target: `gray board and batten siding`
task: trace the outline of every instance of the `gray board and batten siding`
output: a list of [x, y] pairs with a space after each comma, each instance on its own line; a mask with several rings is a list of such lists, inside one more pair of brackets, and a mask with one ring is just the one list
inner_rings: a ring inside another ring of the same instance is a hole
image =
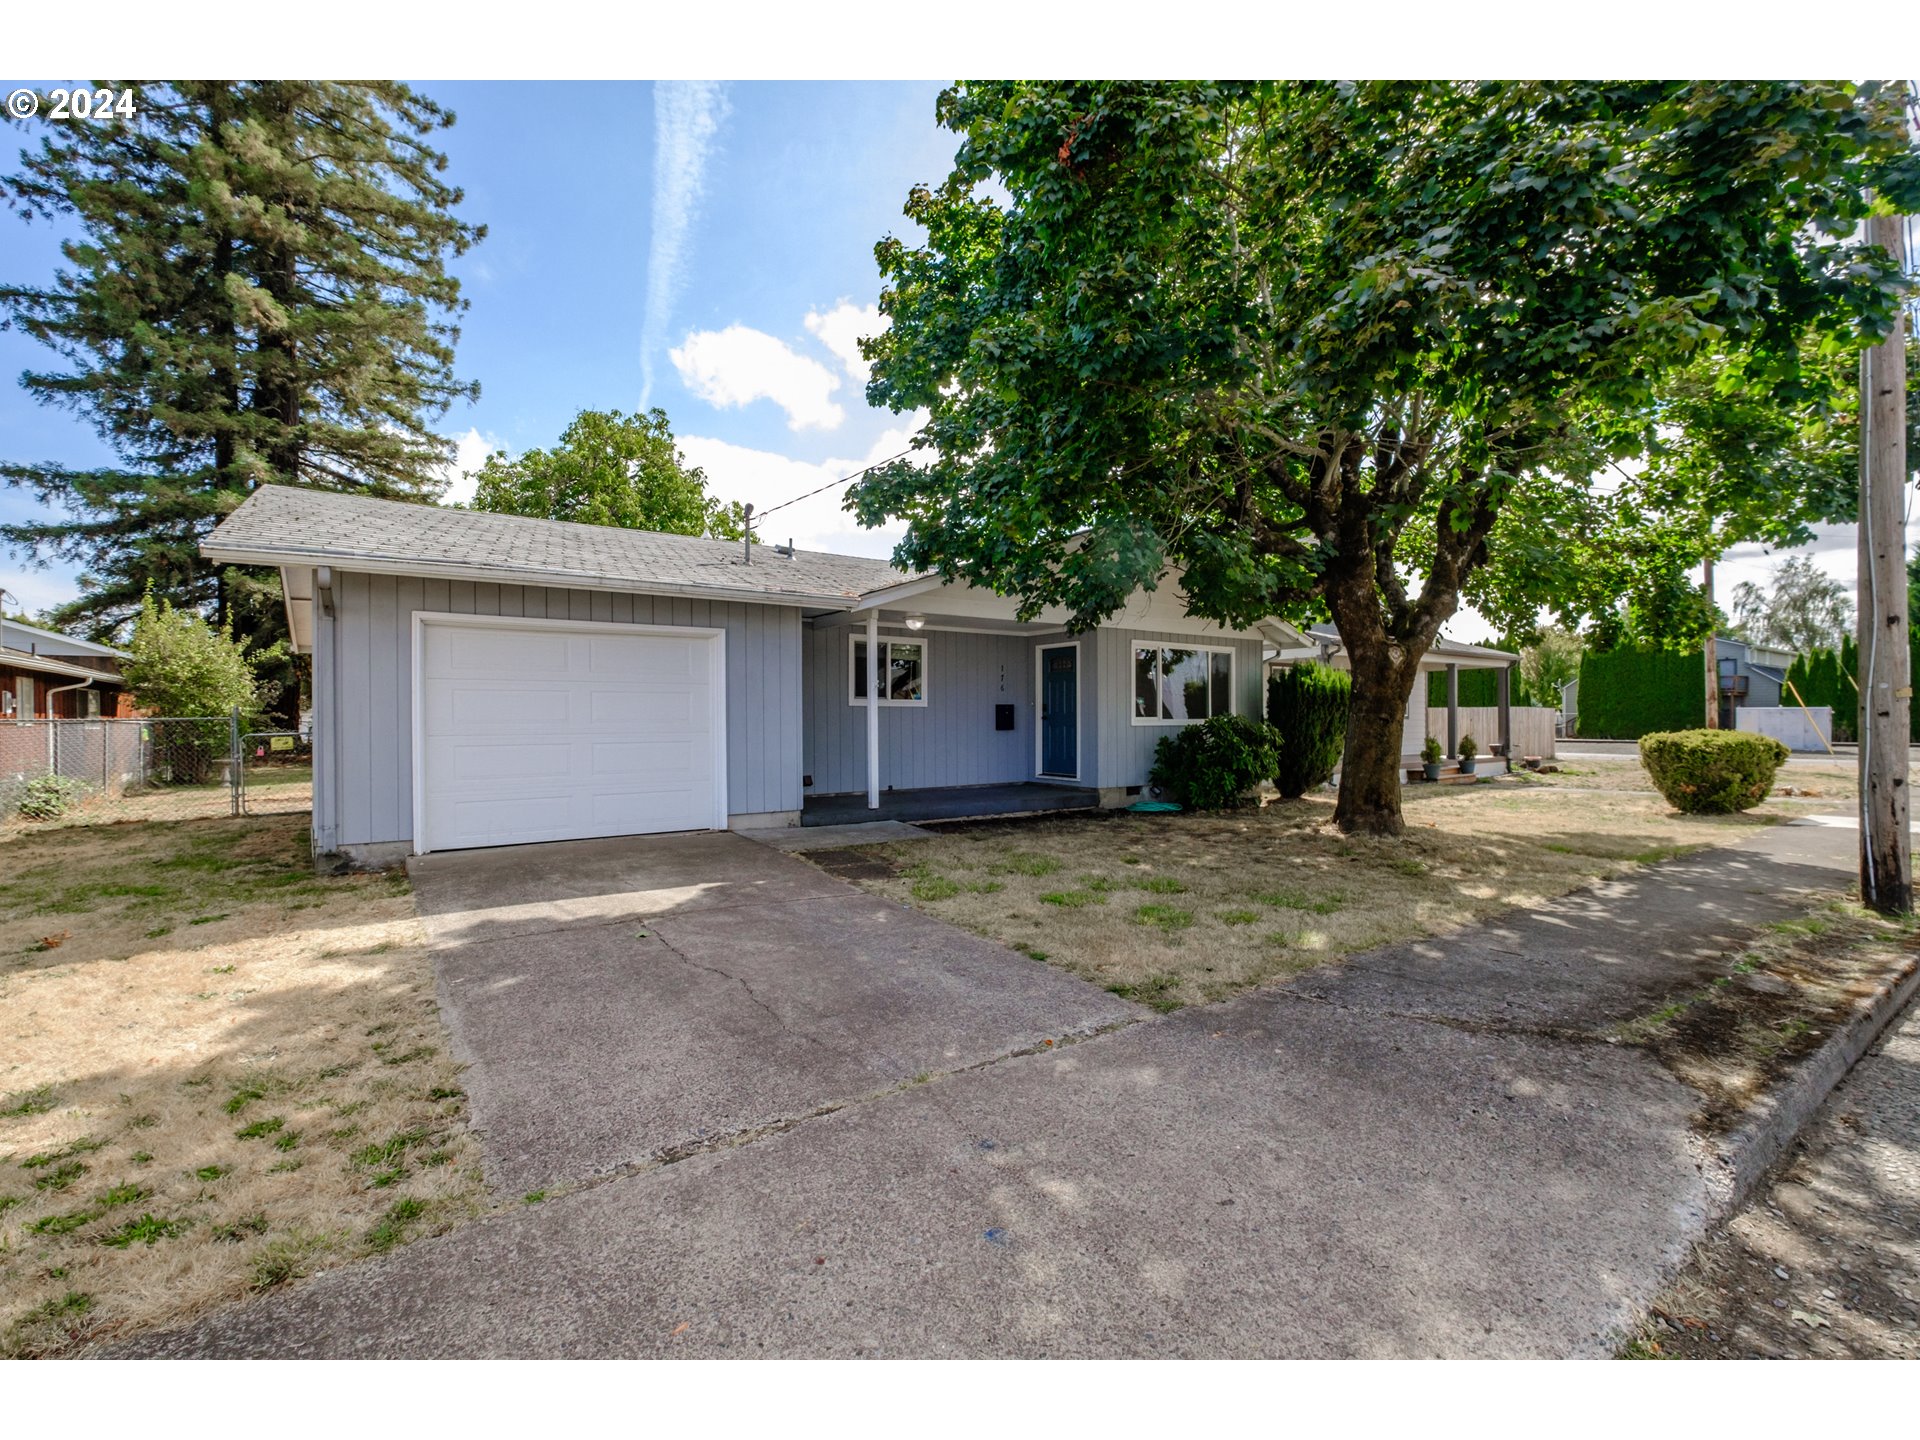
[[1233, 654], [1233, 713], [1256, 719], [1264, 717], [1262, 682], [1263, 642], [1257, 637], [1244, 638], [1228, 633], [1198, 635], [1105, 626], [1083, 637], [1082, 664], [1088, 675], [1083, 681], [1083, 709], [1089, 696], [1097, 696], [1094, 714], [1082, 717], [1082, 744], [1097, 730], [1097, 740], [1091, 748], [1097, 753], [1096, 784], [1104, 788], [1140, 786], [1145, 783], [1159, 738], [1178, 732], [1179, 723], [1134, 724], [1134, 642], [1158, 642], [1167, 646], [1229, 649]]
[[335, 571], [333, 618], [317, 617], [314, 648], [315, 702], [321, 717], [316, 736], [314, 803], [315, 847], [321, 851], [412, 841], [412, 618], [416, 612], [511, 616], [611, 623], [712, 627], [725, 631], [728, 810], [735, 816], [798, 812], [802, 804], [801, 613], [797, 607], [625, 593]]
[[[883, 790], [968, 786], [1025, 781], [1034, 775], [1033, 640], [1030, 636], [927, 631], [914, 634], [887, 626], [880, 638], [926, 643], [926, 705], [880, 705], [880, 771]], [[853, 640], [864, 640], [864, 626], [820, 626], [804, 634], [805, 769], [812, 781], [809, 795], [864, 793], [867, 787], [865, 705], [850, 700]], [[1015, 729], [995, 730], [995, 705], [1015, 705]]]

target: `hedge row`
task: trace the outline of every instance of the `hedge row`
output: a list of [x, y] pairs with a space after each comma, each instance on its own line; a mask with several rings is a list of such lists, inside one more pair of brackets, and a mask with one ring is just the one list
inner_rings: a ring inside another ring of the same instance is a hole
[[1633, 739], [1655, 732], [1688, 730], [1700, 726], [1705, 714], [1704, 655], [1657, 649], [1622, 648], [1606, 652], [1587, 652], [1581, 663], [1578, 696], [1578, 733], [1583, 736]]

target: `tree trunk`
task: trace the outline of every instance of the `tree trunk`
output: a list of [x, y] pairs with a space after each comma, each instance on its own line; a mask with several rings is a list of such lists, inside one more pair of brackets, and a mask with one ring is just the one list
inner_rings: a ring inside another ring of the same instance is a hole
[[[1348, 647], [1353, 686], [1335, 821], [1346, 832], [1395, 836], [1404, 832], [1401, 804], [1403, 723], [1414, 684], [1420, 676], [1417, 654], [1410, 657], [1396, 645]], [[1396, 665], [1393, 656], [1396, 651], [1403, 656]]]

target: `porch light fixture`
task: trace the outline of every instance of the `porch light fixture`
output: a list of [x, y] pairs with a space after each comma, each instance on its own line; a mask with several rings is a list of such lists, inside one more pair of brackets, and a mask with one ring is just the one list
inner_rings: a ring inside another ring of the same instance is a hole
[[923, 629], [926, 623], [926, 618], [923, 614], [915, 613], [907, 615], [904, 619], [904, 624], [908, 630], [917, 632]]

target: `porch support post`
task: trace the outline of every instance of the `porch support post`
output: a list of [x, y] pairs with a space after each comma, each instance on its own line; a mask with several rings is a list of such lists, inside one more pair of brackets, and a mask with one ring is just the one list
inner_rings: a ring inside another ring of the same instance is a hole
[[1458, 758], [1458, 741], [1459, 735], [1458, 710], [1459, 666], [1451, 663], [1446, 666], [1447, 738], [1447, 758], [1452, 759]]
[[866, 623], [866, 718], [868, 809], [878, 809], [880, 802], [879, 761], [880, 753], [879, 730], [879, 692], [881, 672], [879, 653], [878, 610], [869, 610]]
[[1499, 729], [1502, 755], [1506, 762], [1505, 769], [1510, 772], [1512, 768], [1511, 678], [1513, 667], [1511, 662], [1497, 671], [1497, 701], [1499, 709]]

